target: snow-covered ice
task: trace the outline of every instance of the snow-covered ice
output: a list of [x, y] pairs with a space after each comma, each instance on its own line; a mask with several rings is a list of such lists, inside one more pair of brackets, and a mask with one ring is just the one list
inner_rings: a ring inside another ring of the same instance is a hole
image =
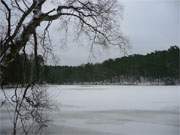
[[[56, 107], [53, 111], [49, 112], [49, 118], [53, 120], [50, 122], [49, 126], [46, 130], [46, 135], [180, 135], [180, 86], [118, 86], [112, 85], [114, 86], [106, 85], [108, 86], [78, 85], [52, 85], [47, 87], [48, 89], [49, 97], [52, 101], [52, 102]], [[2, 114], [0, 119], [2, 121]]]
[[179, 111], [180, 99], [180, 91], [179, 86], [52, 86], [49, 88], [51, 91], [51, 97], [53, 97], [53, 101], [59, 106], [60, 110], [53, 115], [54, 123], [48, 128], [50, 129], [48, 134], [50, 133], [66, 135], [180, 135], [180, 115]]

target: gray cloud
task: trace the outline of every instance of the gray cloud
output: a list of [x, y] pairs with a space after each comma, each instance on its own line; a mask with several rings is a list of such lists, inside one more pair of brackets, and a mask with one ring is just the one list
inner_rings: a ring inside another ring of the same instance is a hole
[[[131, 49], [127, 52], [130, 54], [139, 53], [144, 54], [151, 51], [156, 50], [160, 50], [169, 48], [169, 46], [174, 45], [180, 45], [180, 4], [180, 0], [121, 0], [124, 7], [124, 19], [122, 23], [122, 29], [126, 36], [127, 35], [130, 41]], [[63, 44], [57, 29], [56, 27], [57, 23], [55, 23], [52, 29], [52, 38], [53, 42], [56, 46], [54, 48], [56, 55], [61, 59], [59, 63], [61, 65], [78, 65], [89, 62], [100, 62], [106, 59], [119, 57], [123, 55], [117, 47], [113, 47], [106, 49], [99, 47], [94, 47], [94, 52], [95, 58], [92, 56], [90, 61], [89, 56], [89, 51], [90, 49], [87, 42], [79, 42], [82, 44], [78, 44], [75, 42], [71, 41], [71, 33], [70, 33], [68, 45], [63, 49], [58, 45]]]
[[180, 1], [174, 0], [166, 0], [162, 0], [158, 1], [152, 0], [147, 1], [139, 0], [139, 2], [130, 2], [130, 0], [129, 1], [124, 3], [125, 7], [125, 15], [124, 13], [125, 18], [124, 25], [126, 29], [125, 31], [129, 34], [130, 39], [132, 48], [131, 52], [134, 53], [144, 53], [152, 50], [159, 49], [165, 49], [169, 47], [171, 45], [179, 45], [179, 32], [180, 26], [179, 22], [180, 6]]

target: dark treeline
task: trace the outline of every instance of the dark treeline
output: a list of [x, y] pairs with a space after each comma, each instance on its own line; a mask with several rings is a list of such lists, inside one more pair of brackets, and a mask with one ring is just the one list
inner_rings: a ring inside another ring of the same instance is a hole
[[[89, 63], [84, 65], [78, 66], [72, 67], [74, 66], [56, 66], [42, 65], [42, 59], [39, 63], [40, 71], [39, 78], [43, 83], [56, 84], [108, 84], [112, 83], [121, 84], [133, 84], [142, 83], [167, 84], [179, 84], [180, 71], [179, 66], [179, 55], [180, 49], [176, 46], [172, 46], [167, 50], [161, 51], [157, 51], [150, 53], [146, 55], [140, 55], [136, 54], [125, 57], [107, 60], [102, 63], [94, 64]], [[21, 82], [23, 75], [23, 67], [20, 59], [24, 58], [21, 54], [14, 63], [12, 63], [9, 67], [6, 74], [6, 82], [10, 83]], [[26, 80], [32, 79], [34, 73], [32, 69], [33, 65], [33, 59], [28, 59], [26, 66], [27, 66], [25, 74]]]
[[166, 84], [175, 84], [179, 79], [179, 48], [176, 46], [171, 46], [168, 50], [162, 51], [156, 51], [152, 53], [145, 55], [137, 55], [137, 54], [115, 59], [110, 59], [100, 64], [87, 64], [75, 67], [69, 66], [44, 66], [44, 73], [42, 78], [45, 82], [49, 83], [60, 84], [72, 84], [85, 83], [100, 84], [105, 83], [103, 84], [110, 83], [133, 83], [150, 82], [154, 82], [158, 83], [163, 82]]
[[16, 59], [8, 65], [8, 66], [5, 71], [3, 75], [4, 80], [3, 82], [5, 85], [24, 84], [35, 81], [36, 80], [40, 80], [42, 72], [38, 72], [37, 74], [37, 71], [39, 71], [43, 68], [44, 64], [44, 61], [42, 56], [40, 55], [37, 56], [37, 65], [36, 67], [36, 62], [33, 55], [29, 55], [22, 54], [18, 55], [17, 55]]

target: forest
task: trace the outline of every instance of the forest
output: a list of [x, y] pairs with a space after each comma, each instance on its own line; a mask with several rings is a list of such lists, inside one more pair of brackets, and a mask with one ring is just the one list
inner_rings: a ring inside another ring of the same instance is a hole
[[[33, 61], [33, 55], [26, 56], [22, 54], [18, 55], [18, 57], [8, 66], [6, 71], [4, 74], [4, 84], [9, 85], [25, 83], [22, 80], [26, 82], [33, 80], [38, 80], [39, 83], [48, 84], [135, 84], [144, 83], [157, 84], [172, 85], [179, 84], [180, 80], [180, 69], [179, 64], [180, 58], [179, 54], [180, 50], [178, 46], [172, 46], [167, 50], [155, 51], [145, 55], [135, 54], [114, 59], [110, 59], [103, 62], [94, 64], [90, 63], [78, 66], [56, 66], [48, 65], [44, 64], [43, 56], [38, 56], [37, 64]], [[39, 67], [33, 68], [36, 65]]]

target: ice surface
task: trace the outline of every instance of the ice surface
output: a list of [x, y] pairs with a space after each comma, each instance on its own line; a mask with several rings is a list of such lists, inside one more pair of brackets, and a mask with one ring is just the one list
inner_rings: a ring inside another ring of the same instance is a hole
[[180, 116], [179, 111], [180, 95], [179, 86], [51, 86], [51, 97], [53, 97], [54, 102], [57, 103], [60, 108], [60, 111], [54, 114], [53, 119], [55, 120], [49, 131], [52, 132], [56, 131], [64, 135], [130, 135], [179, 135], [180, 122], [179, 120]]
[[[180, 135], [180, 90], [180, 86], [108, 86], [86, 86], [74, 85], [68, 86], [52, 85], [48, 87], [49, 98], [52, 100], [53, 104], [58, 107], [49, 113], [49, 118], [53, 120], [50, 124], [46, 131], [46, 135]], [[5, 122], [7, 121], [5, 115], [1, 115], [1, 121]], [[1, 114], [3, 113], [1, 110]]]

